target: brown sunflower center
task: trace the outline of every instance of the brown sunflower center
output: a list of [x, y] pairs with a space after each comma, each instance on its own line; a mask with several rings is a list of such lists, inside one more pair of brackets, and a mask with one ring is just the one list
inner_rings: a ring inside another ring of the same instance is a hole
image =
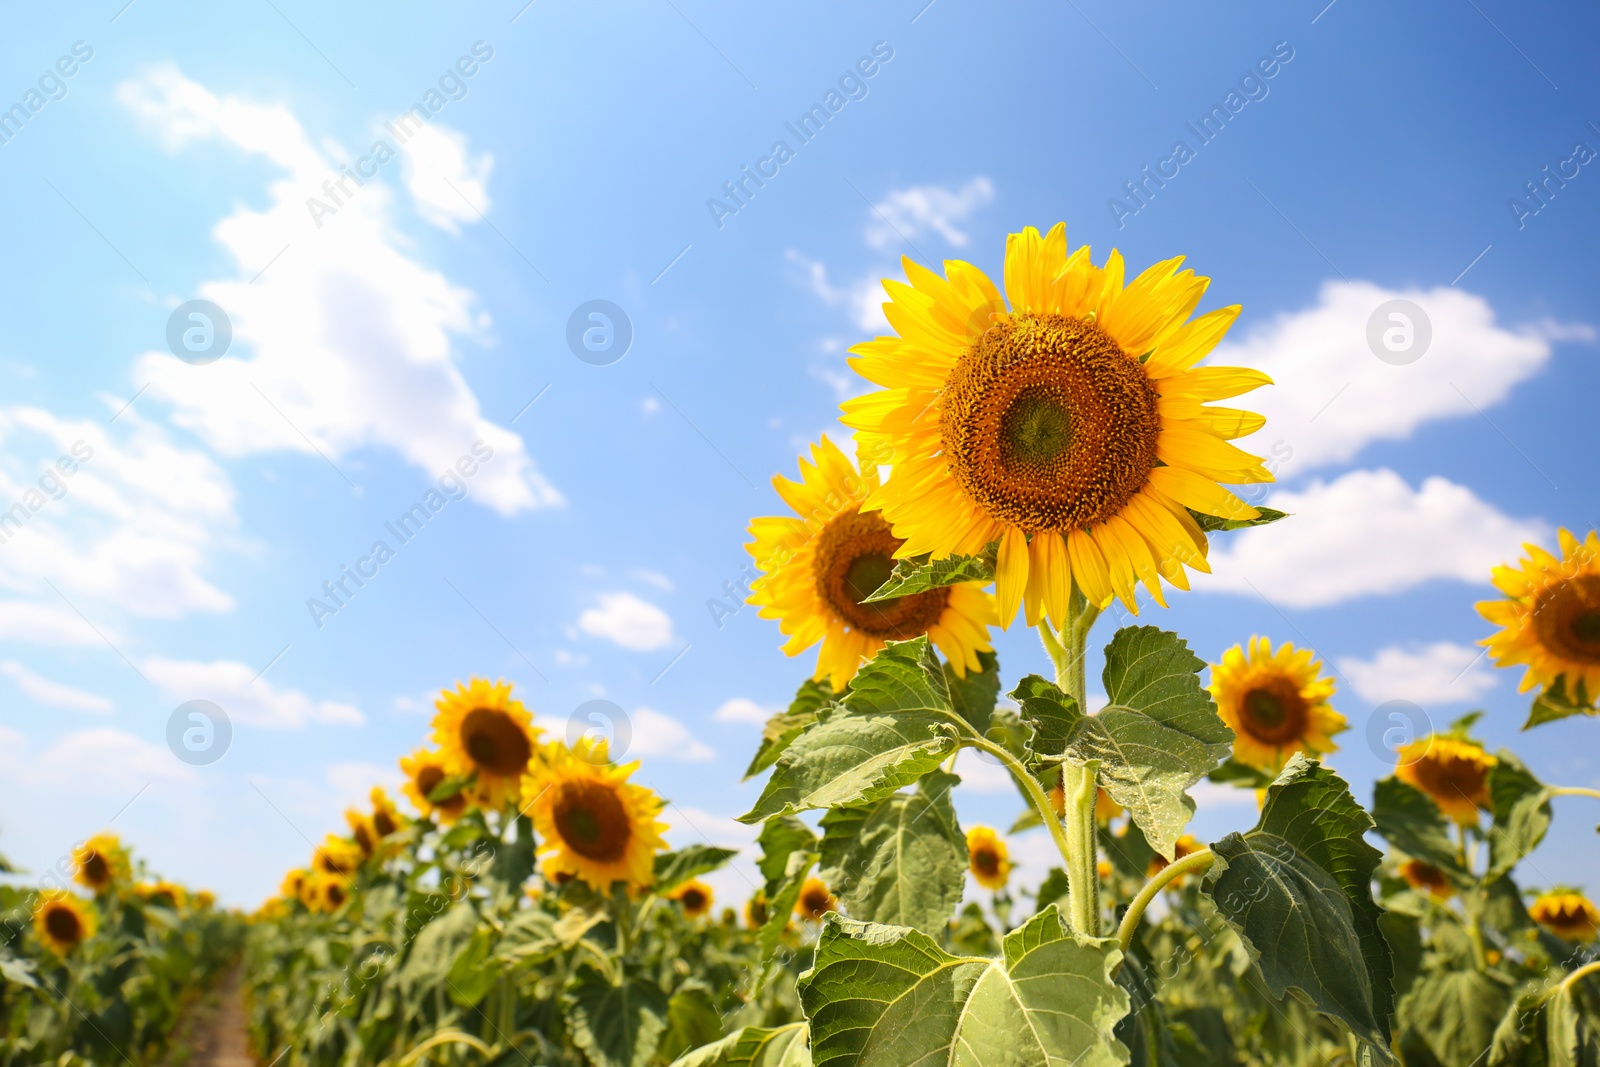
[[1568, 579], [1540, 593], [1535, 600], [1534, 611], [1535, 628], [1541, 645], [1565, 659], [1586, 664], [1600, 664], [1600, 575], [1585, 574]]
[[346, 893], [343, 887], [337, 883], [330, 883], [326, 889], [326, 896], [329, 903], [336, 908], [342, 905], [346, 898]]
[[680, 901], [685, 910], [692, 913], [697, 912], [705, 908], [708, 902], [705, 893], [697, 888], [689, 888], [682, 893]]
[[460, 735], [467, 753], [480, 770], [503, 776], [518, 774], [525, 769], [532, 754], [531, 745], [525, 731], [503, 710], [491, 708], [477, 708], [467, 713], [462, 720]]
[[1304, 738], [1309, 717], [1309, 709], [1306, 701], [1292, 684], [1283, 679], [1272, 679], [1248, 690], [1242, 698], [1240, 721], [1243, 728], [1254, 740], [1267, 745], [1279, 746]]
[[83, 860], [80, 868], [84, 879], [94, 886], [102, 886], [109, 882], [111, 877], [109, 865], [104, 857], [97, 851], [90, 851]]
[[991, 328], [960, 357], [947, 383], [941, 420], [942, 447], [953, 476], [972, 499], [996, 518], [1030, 532], [1087, 528], [1116, 514], [1143, 486], [1155, 465], [1161, 422], [1157, 406], [1158, 394], [1141, 365], [1127, 355], [1098, 324], [1059, 314], [1022, 314]]
[[948, 587], [874, 603], [861, 603], [885, 583], [893, 569], [893, 557], [904, 542], [893, 536], [889, 523], [877, 512], [863, 512], [851, 507], [829, 520], [819, 536], [814, 565], [816, 591], [837, 617], [861, 633], [880, 639], [906, 640], [921, 635], [937, 622], [949, 601]]
[[971, 863], [973, 870], [982, 875], [993, 875], [998, 873], [1001, 867], [1001, 861], [996, 851], [988, 848], [980, 848], [973, 851], [971, 855]]
[[386, 837], [395, 832], [398, 827], [392, 815], [387, 810], [379, 809], [373, 815], [373, 826], [379, 837]]
[[1488, 767], [1477, 761], [1448, 753], [1430, 753], [1416, 764], [1414, 771], [1418, 782], [1424, 792], [1444, 800], [1465, 800], [1482, 807], [1487, 803], [1488, 797], [1486, 788]]
[[581, 781], [562, 783], [553, 804], [554, 823], [567, 848], [588, 859], [598, 862], [614, 862], [623, 856], [632, 835], [632, 827], [627, 812], [615, 790], [601, 783]]
[[[420, 768], [415, 779], [418, 791], [424, 800], [428, 799], [432, 793], [446, 778], [445, 772], [441, 767], [431, 765]], [[447, 812], [459, 810], [465, 805], [465, 797], [458, 792], [440, 801], [429, 801], [434, 807]]]
[[77, 914], [71, 907], [57, 904], [50, 907], [45, 914], [44, 925], [47, 932], [56, 942], [64, 944], [75, 944], [82, 938], [83, 932], [82, 922]]
[[829, 911], [833, 905], [831, 895], [825, 888], [817, 886], [811, 886], [803, 889], [800, 899], [800, 904], [806, 914], [815, 919], [819, 919]]

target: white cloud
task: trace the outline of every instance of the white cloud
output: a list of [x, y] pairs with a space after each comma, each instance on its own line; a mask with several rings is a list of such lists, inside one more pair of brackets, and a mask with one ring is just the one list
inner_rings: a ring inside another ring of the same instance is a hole
[[687, 727], [677, 719], [648, 707], [640, 706], [630, 714], [632, 736], [627, 753], [628, 758], [645, 757], [669, 759], [687, 762], [700, 762], [715, 759], [715, 751], [695, 737]]
[[98, 634], [91, 625], [65, 605], [38, 604], [18, 600], [0, 601], [0, 640], [26, 641], [38, 644], [71, 646], [104, 645], [101, 633], [114, 642], [119, 635], [112, 628], [102, 625]]
[[258, 669], [237, 661], [180, 661], [156, 657], [144, 661], [142, 671], [169, 701], [179, 703], [195, 699], [205, 699], [216, 703], [234, 722], [269, 728], [300, 728], [310, 723], [352, 725], [362, 725], [365, 720], [359, 709], [349, 704], [326, 700], [316, 701], [299, 691], [277, 689], [265, 678], [257, 678]]
[[1468, 490], [1441, 477], [1429, 477], [1415, 490], [1391, 469], [1351, 471], [1330, 482], [1317, 481], [1298, 492], [1277, 491], [1264, 502], [1291, 515], [1270, 527], [1242, 530], [1217, 539], [1210, 560], [1214, 574], [1195, 579], [1195, 590], [1265, 596], [1270, 602], [1297, 608], [1328, 606], [1364, 596], [1397, 593], [1439, 577], [1486, 584], [1492, 567], [1515, 556], [1524, 542], [1548, 542], [1551, 533], [1543, 522], [1509, 517]]
[[103, 727], [68, 732], [37, 753], [31, 752], [29, 742], [21, 733], [0, 726], [0, 763], [9, 782], [62, 788], [76, 794], [89, 789], [98, 793], [125, 792], [130, 795], [155, 781], [196, 782], [197, 774], [163, 746], [115, 728]]
[[961, 779], [961, 787], [973, 792], [986, 795], [1016, 793], [1017, 786], [1010, 773], [993, 757], [975, 750], [963, 751], [957, 761], [956, 772]]
[[397, 792], [404, 779], [394, 764], [382, 765], [356, 761], [330, 763], [323, 771], [328, 784], [335, 793], [333, 805], [341, 809], [350, 806], [367, 807], [370, 802], [370, 791], [374, 786], [382, 785], [392, 793]]
[[1339, 669], [1350, 681], [1357, 695], [1375, 704], [1393, 700], [1406, 700], [1421, 704], [1443, 704], [1474, 700], [1496, 686], [1496, 674], [1484, 663], [1484, 649], [1448, 642], [1404, 647], [1396, 645], [1384, 648], [1370, 659], [1349, 657], [1338, 660]]
[[542, 477], [517, 434], [489, 420], [457, 367], [453, 341], [481, 329], [473, 295], [409, 256], [393, 218], [396, 200], [385, 181], [369, 178], [361, 188], [347, 182], [333, 214], [313, 219], [307, 202], [334, 203], [324, 184], [342, 177], [334, 157], [315, 148], [293, 115], [281, 106], [263, 106], [216, 96], [169, 65], [118, 86], [117, 97], [176, 150], [199, 138], [218, 139], [265, 158], [284, 173], [270, 185], [265, 210], [240, 205], [214, 227], [213, 235], [235, 262], [236, 276], [202, 283], [199, 292], [225, 309], [234, 329], [230, 354], [200, 369], [163, 352], [147, 352], [137, 361], [135, 378], [174, 407], [173, 421], [197, 433], [219, 451], [231, 457], [280, 450], [324, 454], [336, 461], [372, 445], [390, 448], [435, 478], [482, 439], [495, 453], [468, 482], [470, 493], [502, 514], [562, 503], [561, 495]]
[[487, 185], [494, 158], [488, 152], [471, 159], [467, 149], [466, 138], [462, 133], [436, 123], [418, 128], [404, 144], [405, 180], [420, 215], [429, 222], [452, 233], [458, 232], [460, 223], [474, 223], [491, 208]]
[[742, 697], [735, 697], [726, 701], [716, 709], [713, 716], [716, 721], [744, 723], [760, 726], [764, 725], [776, 709], [765, 708], [753, 700]]
[[952, 246], [963, 249], [968, 243], [968, 235], [957, 226], [975, 210], [991, 202], [995, 189], [989, 178], [979, 175], [957, 190], [935, 185], [914, 186], [892, 191], [875, 205], [873, 214], [865, 233], [866, 242], [870, 247], [882, 251], [916, 239], [927, 232], [936, 233]]
[[[1260, 453], [1279, 440], [1294, 451], [1280, 477], [1348, 460], [1373, 441], [1406, 439], [1425, 421], [1473, 415], [1504, 400], [1514, 386], [1536, 374], [1548, 360], [1553, 340], [1594, 340], [1593, 328], [1543, 322], [1510, 329], [1496, 323], [1493, 309], [1485, 298], [1453, 288], [1391, 290], [1366, 281], [1327, 281], [1315, 306], [1278, 315], [1238, 340], [1220, 345], [1208, 363], [1256, 367], [1271, 375], [1276, 384], [1247, 395], [1241, 403], [1267, 416], [1267, 425], [1245, 443]], [[1368, 322], [1380, 305], [1395, 299], [1410, 300], [1422, 309], [1432, 327], [1430, 344], [1417, 361], [1399, 366], [1379, 360], [1367, 343]]]
[[10, 677], [24, 694], [39, 703], [49, 706], [102, 714], [113, 712], [113, 703], [108, 698], [79, 688], [45, 678], [17, 661], [0, 661], [0, 673]]
[[785, 254], [787, 260], [799, 268], [810, 291], [827, 305], [844, 308], [857, 329], [873, 335], [888, 333], [889, 327], [882, 310], [882, 304], [887, 298], [881, 286], [882, 272], [872, 272], [844, 288], [835, 287], [829, 279], [826, 266], [819, 261], [812, 259], [790, 248]]
[[646, 569], [634, 569], [630, 573], [632, 577], [667, 592], [673, 591], [676, 587], [670, 578], [660, 573]]
[[606, 638], [627, 649], [635, 651], [650, 651], [674, 644], [672, 624], [668, 615], [660, 608], [628, 592], [613, 592], [599, 595], [599, 608], [586, 609], [579, 617], [578, 626], [586, 634]]

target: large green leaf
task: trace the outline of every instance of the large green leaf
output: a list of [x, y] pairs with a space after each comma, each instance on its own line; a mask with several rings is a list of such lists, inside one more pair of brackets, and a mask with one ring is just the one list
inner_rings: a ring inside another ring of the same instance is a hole
[[821, 875], [852, 917], [877, 923], [913, 927], [936, 935], [947, 927], [953, 912], [963, 895], [968, 852], [949, 793], [960, 777], [936, 770], [923, 778], [915, 792], [899, 792], [872, 805], [834, 809], [822, 818]]
[[964, 676], [957, 673], [949, 663], [944, 664], [944, 674], [953, 709], [966, 720], [979, 735], [986, 733], [990, 726], [1000, 688], [1000, 680], [997, 658], [993, 652], [979, 652], [980, 670], [967, 670]]
[[1503, 984], [1476, 970], [1461, 969], [1437, 972], [1424, 976], [1407, 1000], [1405, 1016], [1436, 1058], [1446, 1067], [1479, 1067], [1492, 1044], [1496, 1029], [1512, 1002], [1512, 996]]
[[821, 708], [817, 721], [794, 738], [774, 765], [771, 777], [752, 810], [739, 818], [748, 824], [795, 811], [872, 803], [915, 781], [940, 765], [958, 746], [958, 736], [972, 729], [954, 709], [942, 666], [925, 636], [906, 642], [891, 642], [857, 673], [841, 703]]
[[1494, 820], [1489, 834], [1490, 850], [1490, 867], [1485, 877], [1492, 880], [1511, 871], [1520, 860], [1533, 850], [1545, 836], [1552, 819], [1549, 790], [1510, 752], [1501, 749], [1496, 765], [1489, 771], [1488, 784]]
[[569, 988], [564, 1004], [566, 1021], [573, 1041], [594, 1067], [647, 1067], [655, 1057], [658, 1044], [667, 1025], [668, 998], [655, 983], [637, 976], [614, 985], [595, 970], [584, 965]]
[[719, 1041], [724, 1035], [724, 1026], [710, 990], [702, 984], [687, 984], [671, 996], [668, 1002], [668, 1025], [666, 1034], [658, 1048], [662, 1058], [674, 1058]]
[[774, 954], [797, 902], [804, 882], [818, 856], [818, 840], [806, 824], [793, 815], [772, 818], [763, 827], [758, 839], [762, 852], [759, 868], [765, 880], [764, 890], [768, 909], [768, 918], [758, 933], [758, 941], [764, 962]]
[[951, 956], [921, 932], [833, 918], [824, 925], [813, 968], [801, 977], [797, 987], [811, 1026], [813, 1062], [819, 1067], [1003, 1067], [1120, 1067], [1128, 1062], [1128, 1050], [1114, 1037], [1114, 1027], [1128, 1010], [1128, 995], [1112, 979], [1121, 954], [1114, 941], [1083, 938], [1069, 931], [1055, 908], [1048, 908], [1005, 937], [1001, 959]]
[[994, 580], [999, 542], [992, 542], [977, 556], [958, 555], [932, 561], [927, 555], [897, 561], [889, 578], [862, 603], [870, 603], [893, 599], [965, 582], [975, 581], [987, 583]]
[[746, 780], [762, 772], [772, 765], [795, 738], [816, 720], [818, 709], [834, 700], [834, 692], [829, 681], [808, 680], [802, 685], [788, 708], [771, 716], [765, 725], [758, 749], [744, 775]]
[[1021, 679], [1009, 696], [1018, 703], [1023, 721], [1033, 729], [1032, 748], [1036, 755], [1044, 758], [1061, 757], [1065, 752], [1077, 725], [1084, 717], [1075, 699], [1051, 682], [1038, 675], [1028, 675]]
[[1596, 1067], [1600, 1062], [1600, 1016], [1595, 1013], [1592, 997], [1587, 996], [1577, 987], [1563, 982], [1551, 998], [1545, 1010], [1546, 1026], [1546, 1045], [1550, 1067]]
[[654, 890], [658, 893], [665, 893], [691, 879], [722, 868], [737, 854], [737, 850], [703, 845], [691, 845], [681, 850], [656, 855], [654, 864], [655, 882]]
[[1357, 1035], [1377, 1047], [1386, 1047], [1394, 1004], [1392, 956], [1378, 923], [1382, 910], [1371, 897], [1371, 880], [1382, 855], [1362, 838], [1374, 826], [1338, 775], [1297, 753], [1269, 789], [1257, 826], [1246, 834], [1231, 834], [1212, 846], [1218, 858], [1203, 883], [1220, 910], [1250, 948], [1269, 987], [1280, 996], [1291, 986], [1303, 991], [1318, 1010], [1345, 1022]]
[[776, 1028], [746, 1027], [714, 1043], [690, 1052], [676, 1061], [671, 1067], [812, 1067], [807, 1044], [807, 1027], [803, 1021]]
[[1398, 849], [1409, 856], [1438, 868], [1460, 888], [1470, 887], [1477, 880], [1460, 862], [1454, 843], [1450, 840], [1448, 823], [1436, 804], [1416, 788], [1392, 776], [1375, 783], [1372, 816], [1378, 833]]

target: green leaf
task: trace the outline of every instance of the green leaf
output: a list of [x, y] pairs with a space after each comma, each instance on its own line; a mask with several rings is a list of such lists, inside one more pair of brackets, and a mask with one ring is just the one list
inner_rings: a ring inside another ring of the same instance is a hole
[[801, 732], [815, 721], [819, 710], [834, 699], [834, 691], [827, 680], [807, 680], [802, 685], [788, 708], [771, 716], [763, 728], [763, 736], [757, 751], [743, 777], [746, 781], [770, 767]]
[[569, 989], [564, 1003], [566, 1019], [571, 1038], [594, 1067], [646, 1067], [654, 1060], [658, 1044], [667, 1024], [668, 998], [655, 983], [635, 976], [615, 986], [598, 972], [584, 965]]
[[1221, 784], [1231, 784], [1253, 789], [1265, 789], [1273, 780], [1273, 776], [1260, 769], [1241, 762], [1231, 756], [1208, 775], [1208, 780]]
[[454, 960], [447, 975], [450, 999], [464, 1008], [473, 1008], [486, 996], [499, 977], [498, 968], [486, 965], [495, 939], [492, 930], [480, 926]]
[[720, 869], [738, 854], [737, 850], [696, 844], [674, 852], [658, 854], [655, 858], [655, 893], [663, 894], [693, 878]]
[[[1228, 756], [1235, 734], [1218, 716], [1212, 698], [1199, 682], [1199, 673], [1207, 665], [1176, 635], [1150, 626], [1119, 629], [1107, 647], [1104, 679], [1109, 705], [1095, 715], [1080, 716], [1070, 727], [1063, 758], [1081, 764], [1101, 760], [1099, 783], [1143, 831], [1151, 846], [1170, 861], [1175, 855], [1176, 842], [1196, 809], [1187, 792]], [[1055, 723], [1070, 715], [1069, 697], [1050, 695], [1042, 679], [1033, 678], [1024, 707], [1052, 706]]]
[[936, 935], [947, 928], [951, 917], [964, 892], [968, 851], [949, 792], [960, 778], [937, 769], [923, 778], [915, 792], [897, 793], [872, 805], [831, 810], [821, 821], [823, 832], [819, 874], [853, 917], [877, 923], [913, 927]]
[[663, 1058], [675, 1058], [686, 1052], [716, 1042], [724, 1036], [722, 1019], [714, 1004], [710, 991], [701, 985], [687, 985], [671, 996], [668, 1003], [668, 1029], [659, 1051]]
[[518, 815], [515, 820], [516, 836], [514, 840], [502, 843], [495, 853], [491, 873], [506, 889], [515, 893], [530, 878], [535, 869], [535, 857], [536, 841], [532, 820], [526, 815]]
[[1203, 882], [1221, 912], [1248, 945], [1270, 989], [1280, 996], [1291, 986], [1302, 990], [1318, 1010], [1343, 1021], [1361, 1038], [1380, 1048], [1388, 1046], [1389, 1021], [1394, 1005], [1392, 956], [1378, 924], [1382, 911], [1371, 896], [1371, 880], [1382, 855], [1362, 838], [1373, 825], [1337, 774], [1296, 753], [1269, 790], [1256, 828], [1243, 835], [1232, 833], [1212, 847], [1218, 858]]
[[1600, 1019], [1590, 1006], [1587, 1011], [1579, 988], [1563, 982], [1548, 1003], [1545, 1011], [1547, 1052], [1550, 1067], [1593, 1067], [1600, 1062]]
[[431, 804], [448, 800], [455, 796], [472, 783], [474, 777], [471, 773], [449, 775], [442, 779], [429, 793], [427, 798]]
[[1042, 757], [1060, 757], [1065, 753], [1075, 728], [1084, 717], [1075, 699], [1048, 680], [1036, 674], [1024, 677], [1009, 695], [1020, 707], [1022, 720], [1033, 729], [1032, 747], [1035, 754]]
[[479, 923], [478, 913], [470, 900], [462, 900], [450, 906], [420, 930], [413, 939], [410, 951], [400, 973], [403, 983], [412, 987], [433, 985], [446, 979], [456, 958], [476, 931]]
[[985, 734], [990, 728], [1000, 687], [1000, 682], [997, 658], [993, 652], [979, 652], [980, 671], [966, 671], [965, 677], [958, 675], [949, 663], [944, 664], [944, 676], [953, 709], [980, 735]]
[[1542, 690], [1531, 705], [1529, 717], [1522, 729], [1527, 730], [1539, 725], [1577, 715], [1595, 715], [1600, 714], [1595, 705], [1595, 697], [1588, 693], [1580, 680], [1569, 693], [1566, 674], [1557, 677], [1556, 681]]
[[1540, 1025], [1545, 996], [1540, 993], [1525, 993], [1517, 998], [1506, 1011], [1494, 1031], [1488, 1061], [1489, 1067], [1506, 1067], [1523, 1063], [1529, 1058], [1529, 1054], [1538, 1052], [1537, 1032]]
[[999, 542], [992, 542], [977, 556], [958, 555], [931, 562], [927, 555], [897, 561], [889, 579], [861, 603], [873, 603], [928, 591], [970, 581], [987, 582], [994, 581]]
[[800, 810], [872, 803], [913, 782], [937, 767], [958, 747], [957, 736], [971, 728], [954, 710], [943, 672], [926, 635], [907, 642], [891, 642], [856, 674], [842, 703], [821, 709], [818, 720], [792, 741], [774, 765], [772, 775], [752, 810], [738, 819], [749, 824]]
[[1544, 837], [1552, 821], [1551, 792], [1511, 753], [1502, 749], [1488, 776], [1488, 786], [1494, 820], [1489, 833], [1490, 864], [1485, 880], [1493, 880], [1511, 871], [1519, 861], [1534, 849]]
[[936, 1064], [972, 1067], [1122, 1067], [1129, 1055], [1112, 1031], [1128, 1009], [1128, 996], [1112, 979], [1121, 954], [1113, 940], [1087, 939], [1068, 931], [1057, 910], [1050, 907], [1004, 938], [1001, 959], [952, 956], [921, 932], [831, 917], [824, 925], [813, 966], [796, 984], [810, 1024], [815, 1067], [932, 1067]]
[[763, 850], [759, 868], [765, 880], [764, 890], [768, 908], [768, 919], [758, 933], [758, 942], [764, 964], [775, 952], [797, 902], [805, 880], [818, 856], [817, 837], [806, 824], [792, 815], [768, 820], [757, 839]]
[[671, 1067], [812, 1067], [807, 1044], [807, 1025], [803, 1021], [776, 1028], [746, 1027], [714, 1043], [690, 1052], [673, 1063]]
[[1433, 801], [1414, 787], [1392, 776], [1375, 783], [1372, 816], [1378, 833], [1406, 855], [1439, 868], [1458, 888], [1467, 889], [1477, 881], [1472, 873], [1462, 867], [1444, 815]]
[[1287, 513], [1264, 507], [1257, 507], [1259, 518], [1247, 520], [1226, 519], [1201, 513], [1190, 509], [1186, 509], [1203, 531], [1208, 533], [1230, 531], [1245, 528], [1263, 526], [1287, 517]]
[[1511, 994], [1503, 985], [1487, 975], [1471, 969], [1460, 969], [1425, 975], [1408, 999], [1405, 1012], [1412, 1026], [1444, 1067], [1477, 1067], [1492, 1044], [1496, 1029], [1512, 1002]]

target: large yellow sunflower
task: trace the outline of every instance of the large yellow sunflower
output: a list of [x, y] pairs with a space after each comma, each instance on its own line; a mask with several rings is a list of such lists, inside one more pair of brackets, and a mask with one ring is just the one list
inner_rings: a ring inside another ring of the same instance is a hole
[[966, 840], [969, 852], [969, 870], [980, 885], [991, 890], [998, 890], [1005, 887], [1012, 867], [1006, 843], [992, 828], [985, 826], [975, 826], [967, 831]]
[[102, 832], [91, 837], [73, 850], [74, 880], [79, 884], [97, 893], [105, 892], [120, 882], [127, 882], [131, 877], [131, 867], [127, 850], [116, 835], [109, 832]]
[[511, 697], [512, 684], [473, 678], [469, 683], [444, 691], [436, 702], [437, 713], [433, 721], [434, 736], [448, 769], [455, 774], [476, 774], [473, 796], [485, 809], [499, 809], [518, 801], [520, 782], [529, 765], [542, 730], [532, 725], [532, 716], [520, 702]]
[[647, 788], [627, 782], [640, 764], [610, 765], [605, 741], [580, 738], [573, 749], [558, 741], [545, 746], [521, 786], [539, 839], [539, 852], [552, 854], [542, 869], [556, 881], [563, 872], [581, 879], [602, 893], [609, 892], [613, 883], [622, 880], [634, 891], [654, 883], [654, 853], [666, 847], [661, 834], [668, 826], [655, 820], [663, 805], [661, 798]]
[[1431, 734], [1398, 749], [1395, 776], [1430, 797], [1445, 815], [1461, 825], [1468, 826], [1477, 824], [1479, 810], [1489, 808], [1488, 773], [1499, 760], [1475, 742], [1464, 738]]
[[1270, 639], [1253, 635], [1246, 646], [1235, 646], [1224, 653], [1221, 664], [1212, 664], [1211, 690], [1219, 715], [1235, 732], [1233, 755], [1238, 761], [1276, 776], [1293, 753], [1302, 752], [1313, 756], [1336, 750], [1332, 737], [1347, 728], [1347, 719], [1327, 704], [1336, 689], [1333, 678], [1321, 675], [1321, 664], [1310, 649], [1298, 649], [1287, 641], [1274, 650]]
[[39, 941], [50, 951], [60, 957], [65, 957], [74, 947], [93, 936], [97, 927], [96, 915], [91, 905], [80, 897], [61, 889], [45, 889], [39, 891], [32, 909], [33, 926]]
[[1497, 566], [1491, 579], [1506, 599], [1477, 603], [1476, 608], [1486, 619], [1501, 626], [1501, 631], [1482, 641], [1497, 666], [1526, 665], [1519, 691], [1548, 686], [1565, 676], [1569, 697], [1580, 704], [1588, 704], [1600, 697], [1600, 535], [1592, 530], [1582, 542], [1562, 528], [1558, 538], [1562, 555], [1559, 559], [1534, 544], [1524, 545], [1528, 555], [1517, 567]]
[[790, 637], [783, 650], [791, 657], [822, 641], [813, 679], [829, 678], [835, 690], [842, 690], [859, 668], [890, 640], [908, 640], [926, 633], [959, 675], [979, 668], [978, 652], [991, 650], [987, 627], [997, 622], [992, 599], [980, 583], [963, 583], [885, 601], [861, 603], [888, 578], [902, 545], [880, 513], [860, 510], [869, 493], [878, 487], [877, 465], [864, 461], [860, 470], [825, 436], [811, 447], [811, 462], [801, 457], [799, 483], [775, 475], [773, 485], [795, 515], [755, 518], [748, 529], [755, 540], [746, 546], [764, 575], [752, 583], [749, 602], [760, 607], [760, 617], [780, 620], [780, 631]]
[[1064, 626], [1073, 583], [1098, 607], [1117, 597], [1135, 612], [1134, 586], [1141, 581], [1158, 603], [1164, 603], [1160, 579], [1187, 589], [1184, 565], [1206, 572], [1207, 538], [1186, 508], [1227, 519], [1251, 519], [1259, 513], [1221, 485], [1273, 480], [1258, 458], [1227, 443], [1258, 430], [1265, 420], [1252, 412], [1204, 405], [1271, 383], [1259, 370], [1196, 366], [1225, 333], [1240, 310], [1235, 305], [1189, 320], [1210, 280], [1178, 269], [1181, 257], [1158, 263], [1125, 286], [1123, 259], [1113, 250], [1103, 268], [1092, 265], [1086, 245], [1068, 254], [1063, 224], [1042, 237], [1031, 227], [1008, 238], [1004, 269], [1005, 297], [981, 271], [966, 262], [946, 261], [946, 278], [904, 259], [909, 285], [886, 279], [885, 315], [896, 333], [852, 348], [854, 369], [884, 389], [844, 403], [845, 421], [874, 455], [892, 456], [893, 474], [866, 500], [867, 509], [881, 508], [899, 539], [898, 556], [973, 554], [998, 541], [997, 596], [1000, 622], [1007, 627], [1023, 602], [1031, 625], [1045, 613], [1058, 628]]
[[438, 802], [428, 800], [431, 793], [449, 777], [450, 773], [441, 754], [435, 750], [420, 748], [409, 756], [400, 758], [399, 765], [406, 778], [402, 790], [425, 818], [437, 814], [440, 822], [447, 825], [454, 823], [467, 808], [469, 799], [465, 792], [457, 792]]
[[1569, 889], [1556, 889], [1539, 896], [1529, 908], [1529, 915], [1539, 924], [1563, 939], [1576, 942], [1592, 942], [1600, 932], [1600, 909], [1578, 891]]

